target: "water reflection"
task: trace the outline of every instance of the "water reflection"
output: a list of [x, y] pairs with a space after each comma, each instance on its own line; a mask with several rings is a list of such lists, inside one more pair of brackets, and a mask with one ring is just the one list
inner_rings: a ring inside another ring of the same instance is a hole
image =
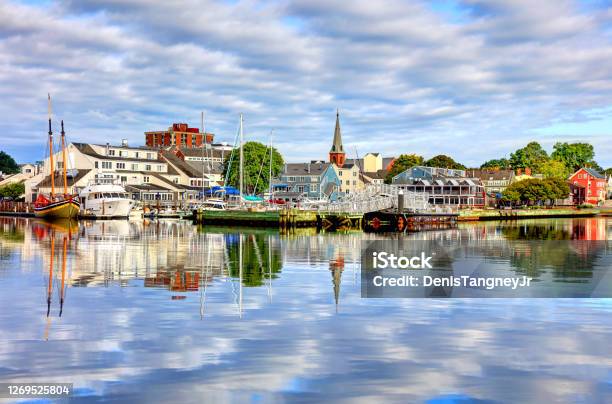
[[[610, 300], [389, 299], [376, 301], [360, 299], [359, 264], [362, 240], [380, 239], [424, 239], [461, 247], [474, 256], [485, 256], [506, 270], [532, 272], [547, 282], [579, 281], [592, 276], [575, 261], [602, 253], [581, 248], [581, 240], [610, 240], [610, 221], [605, 219], [561, 220], [529, 222], [460, 224], [457, 229], [404, 235], [278, 233], [262, 230], [199, 228], [184, 222], [87, 222], [74, 226], [51, 227], [35, 220], [1, 218], [0, 223], [0, 349], [0, 379], [4, 381], [73, 381], [80, 394], [92, 400], [165, 402], [222, 401], [287, 401], [299, 398], [314, 401], [346, 399], [421, 401], [455, 396], [486, 401], [524, 401], [542, 396], [552, 401], [610, 401], [610, 372], [612, 368]], [[530, 246], [532, 239], [575, 240], [562, 250]], [[503, 250], [506, 240], [517, 241], [522, 248]], [[574, 272], [555, 272], [569, 263]], [[592, 268], [602, 264], [586, 261]]]

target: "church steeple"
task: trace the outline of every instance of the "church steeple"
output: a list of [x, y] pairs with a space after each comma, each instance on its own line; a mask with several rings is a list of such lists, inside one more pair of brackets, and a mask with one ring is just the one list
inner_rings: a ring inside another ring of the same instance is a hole
[[339, 112], [337, 109], [336, 120], [333, 142], [332, 146], [329, 153], [329, 159], [330, 163], [333, 163], [340, 167], [342, 167], [345, 161], [345, 154], [342, 143], [341, 135], [341, 131], [339, 119]]

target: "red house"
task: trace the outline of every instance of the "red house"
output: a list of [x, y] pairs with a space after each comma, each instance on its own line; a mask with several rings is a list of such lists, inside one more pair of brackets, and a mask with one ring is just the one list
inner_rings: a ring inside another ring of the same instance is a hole
[[606, 179], [604, 175], [591, 168], [587, 168], [583, 167], [569, 177], [569, 183], [577, 188], [584, 188], [584, 197], [582, 202], [581, 198], [573, 198], [579, 203], [583, 203], [581, 202], [597, 205], [601, 201], [605, 200], [606, 192]]

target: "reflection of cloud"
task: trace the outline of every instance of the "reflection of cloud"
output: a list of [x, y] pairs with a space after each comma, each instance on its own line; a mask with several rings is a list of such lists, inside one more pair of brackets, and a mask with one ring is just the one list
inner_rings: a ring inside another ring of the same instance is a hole
[[[0, 379], [22, 381], [74, 381], [78, 387], [88, 387], [112, 400], [136, 399], [151, 402], [218, 400], [243, 402], [260, 396], [265, 401], [368, 399], [416, 402], [446, 394], [464, 394], [478, 399], [521, 402], [545, 396], [552, 401], [571, 401], [578, 395], [589, 401], [604, 401], [606, 390], [599, 386], [607, 380], [612, 363], [609, 339], [611, 330], [607, 319], [612, 308], [607, 300], [513, 300], [360, 299], [360, 283], [352, 284], [350, 257], [363, 235], [321, 235], [280, 239], [272, 235], [275, 253], [282, 244], [283, 266], [269, 292], [268, 285], [244, 288], [243, 319], [239, 318], [230, 280], [217, 269], [215, 278], [207, 287], [205, 316], [200, 320], [200, 292], [183, 293], [185, 300], [170, 300], [172, 290], [144, 288], [143, 274], [136, 276], [132, 263], [140, 270], [155, 272], [157, 267], [198, 267], [202, 253], [196, 241], [205, 240], [219, 249], [218, 234], [198, 234], [191, 225], [161, 225], [158, 230], [137, 229], [126, 236], [126, 247], [119, 253], [113, 249], [97, 249], [108, 241], [92, 227], [70, 247], [72, 273], [100, 272], [107, 275], [111, 269], [119, 275], [110, 263], [125, 262], [121, 272], [127, 282], [89, 283], [89, 287], [69, 287], [63, 317], [57, 318], [57, 300], [53, 302], [49, 341], [42, 341], [46, 312], [44, 268], [48, 259], [44, 243], [28, 238], [37, 253], [31, 261], [21, 261], [21, 267], [8, 266], [2, 259], [0, 306], [9, 310], [0, 310]], [[339, 311], [336, 315], [328, 260], [345, 255]], [[145, 247], [155, 254], [155, 259], [142, 252]], [[83, 262], [93, 266], [75, 268]], [[460, 235], [467, 238], [471, 229]]]

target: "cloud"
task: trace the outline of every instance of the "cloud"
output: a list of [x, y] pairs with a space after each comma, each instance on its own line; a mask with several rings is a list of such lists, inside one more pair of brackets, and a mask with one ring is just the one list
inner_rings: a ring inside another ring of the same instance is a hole
[[[0, 137], [3, 147], [17, 154], [21, 160], [34, 160], [42, 155], [45, 127], [46, 92], [53, 93], [57, 115], [65, 119], [71, 139], [85, 141], [129, 139], [132, 144], [143, 144], [143, 131], [168, 127], [172, 122], [185, 121], [197, 126], [199, 111], [207, 111], [207, 126], [221, 140], [232, 142], [239, 112], [245, 113], [247, 136], [263, 141], [274, 127], [279, 149], [291, 162], [325, 157], [333, 132], [335, 109], [340, 107], [346, 150], [377, 151], [390, 155], [412, 151], [429, 156], [444, 152], [469, 165], [506, 154], [534, 139], [550, 147], [555, 140], [549, 129], [574, 124], [591, 110], [609, 111], [612, 88], [612, 47], [609, 27], [612, 11], [596, 3], [588, 7], [569, 1], [457, 1], [445, 12], [429, 2], [372, 1], [306, 1], [168, 2], [84, 0], [31, 5], [8, 1], [0, 5], [0, 94], [7, 102], [0, 104], [0, 116], [4, 117]], [[560, 140], [592, 141], [601, 165], [612, 166], [612, 147], [605, 140], [610, 131], [572, 134], [562, 128], [558, 132]], [[465, 147], [467, 140], [479, 147]]]

